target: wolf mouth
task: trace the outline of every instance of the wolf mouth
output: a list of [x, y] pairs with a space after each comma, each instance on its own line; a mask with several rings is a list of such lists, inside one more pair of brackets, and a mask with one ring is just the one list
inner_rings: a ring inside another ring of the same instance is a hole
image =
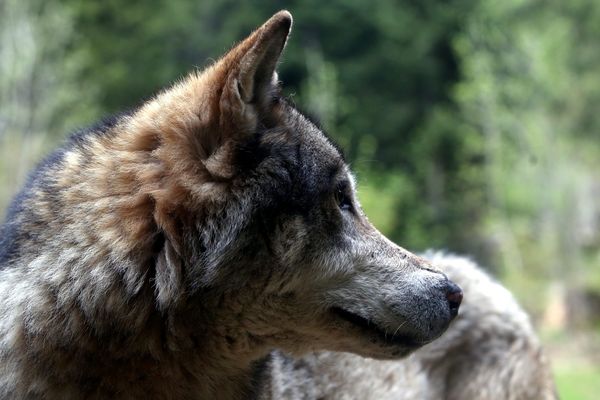
[[418, 347], [426, 343], [422, 341], [416, 340], [413, 336], [397, 332], [390, 332], [379, 327], [375, 322], [371, 320], [341, 308], [337, 307], [333, 307], [331, 310], [335, 315], [357, 327], [364, 332], [370, 335], [374, 335], [380, 341], [389, 346]]

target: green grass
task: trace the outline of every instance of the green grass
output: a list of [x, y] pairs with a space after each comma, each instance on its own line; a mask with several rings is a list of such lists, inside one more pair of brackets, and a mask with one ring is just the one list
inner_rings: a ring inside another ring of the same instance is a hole
[[569, 363], [563, 365], [559, 364], [554, 366], [554, 372], [558, 391], [561, 400], [595, 400], [600, 398], [600, 366], [583, 364], [574, 365]]

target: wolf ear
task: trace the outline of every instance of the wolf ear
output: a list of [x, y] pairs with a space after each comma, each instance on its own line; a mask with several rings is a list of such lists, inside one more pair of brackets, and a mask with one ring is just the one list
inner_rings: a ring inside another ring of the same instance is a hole
[[221, 100], [221, 111], [232, 113], [232, 118], [247, 128], [253, 128], [257, 121], [259, 113], [270, 105], [272, 97], [277, 89], [277, 75], [275, 71], [277, 63], [286, 44], [292, 26], [292, 15], [286, 11], [280, 11], [272, 17], [249, 37], [232, 50], [223, 61], [228, 61], [231, 56], [235, 61], [229, 67], [230, 69]]
[[284, 47], [291, 29], [292, 19], [291, 14], [286, 11], [281, 11], [268, 20], [258, 31], [259, 34], [254, 44], [250, 49], [243, 57], [240, 62], [240, 69], [238, 75], [238, 91], [240, 95], [240, 99], [246, 103], [258, 102], [270, 94], [270, 90], [276, 83], [276, 76], [275, 69]]

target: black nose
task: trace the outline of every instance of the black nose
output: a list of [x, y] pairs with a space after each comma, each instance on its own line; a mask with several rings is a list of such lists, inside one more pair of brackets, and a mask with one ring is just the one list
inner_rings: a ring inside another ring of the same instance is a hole
[[448, 302], [451, 315], [453, 318], [457, 315], [459, 307], [463, 298], [463, 293], [461, 288], [457, 285], [450, 281], [446, 282], [446, 297]]

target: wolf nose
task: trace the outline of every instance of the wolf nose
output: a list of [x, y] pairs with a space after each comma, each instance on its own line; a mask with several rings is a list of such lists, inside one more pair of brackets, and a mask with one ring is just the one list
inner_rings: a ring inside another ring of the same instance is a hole
[[463, 298], [463, 293], [461, 288], [457, 285], [448, 280], [446, 290], [446, 298], [448, 302], [451, 316], [454, 317], [458, 314], [458, 310], [460, 305]]

